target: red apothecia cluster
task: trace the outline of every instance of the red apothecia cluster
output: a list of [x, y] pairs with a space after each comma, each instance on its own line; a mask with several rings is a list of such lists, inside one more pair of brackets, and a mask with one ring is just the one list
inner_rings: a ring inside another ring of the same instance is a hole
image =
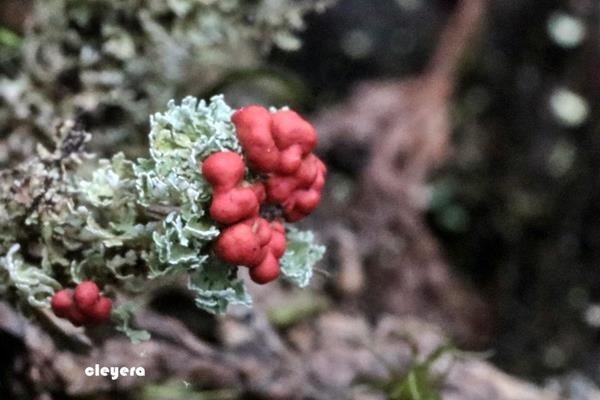
[[[295, 112], [286, 110], [272, 113], [260, 106], [250, 106], [238, 110], [232, 117], [247, 164], [238, 153], [225, 151], [214, 153], [202, 162], [202, 173], [213, 189], [213, 196], [209, 212], [212, 218], [223, 226], [221, 232], [214, 245], [215, 254], [225, 262], [248, 267], [252, 281], [262, 284], [275, 280], [280, 274], [279, 260], [284, 254], [287, 244], [284, 225], [281, 220], [269, 221], [261, 216], [260, 210], [263, 203], [280, 207], [286, 221], [295, 222], [309, 214], [318, 206], [325, 181], [326, 167], [313, 153], [317, 141], [316, 130]], [[84, 281], [74, 289], [66, 289], [56, 292], [51, 301], [52, 310], [56, 316], [67, 319], [76, 326], [89, 326], [104, 323], [110, 318], [112, 303], [110, 298], [101, 295], [98, 287], [94, 281]], [[250, 183], [243, 181], [246, 167], [263, 178], [260, 182]]]
[[244, 181], [245, 162], [239, 154], [231, 152], [217, 152], [205, 159], [202, 165], [202, 173], [213, 188], [213, 197], [210, 209], [211, 217], [225, 226], [215, 244], [215, 254], [228, 263], [249, 267], [252, 280], [262, 284], [275, 280], [280, 274], [279, 259], [283, 256], [287, 244], [284, 227], [281, 221], [268, 221], [260, 215], [260, 207], [264, 204], [272, 204], [280, 207], [286, 220], [290, 222], [297, 221], [309, 214], [318, 206], [325, 181], [326, 166], [313, 153], [317, 140], [316, 131], [310, 124], [293, 111], [279, 111], [272, 113], [260, 106], [249, 106], [236, 111], [232, 117], [249, 169], [263, 176], [264, 180], [251, 184]]
[[312, 152], [317, 144], [317, 136], [314, 127], [292, 110], [271, 113], [261, 106], [251, 106], [238, 110], [232, 117], [239, 139], [249, 163], [249, 168], [268, 175], [265, 183], [267, 202], [281, 206], [287, 221], [294, 222], [299, 220], [314, 211], [320, 201], [321, 193], [325, 180], [326, 167]]
[[78, 284], [74, 291], [71, 289], [63, 289], [54, 294], [51, 301], [51, 306], [54, 313], [57, 317], [68, 319], [73, 325], [77, 326], [86, 325], [84, 326], [99, 325], [109, 320], [112, 307], [112, 303], [111, 299], [105, 296], [101, 295], [98, 286], [92, 281], [85, 281]]

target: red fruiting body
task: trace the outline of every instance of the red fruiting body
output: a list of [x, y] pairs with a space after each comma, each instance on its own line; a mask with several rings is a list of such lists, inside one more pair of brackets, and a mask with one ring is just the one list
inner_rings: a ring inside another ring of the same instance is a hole
[[[278, 259], [282, 257], [286, 248], [285, 230], [282, 224], [278, 222], [270, 223], [262, 217], [248, 219], [239, 223], [230, 226], [224, 229], [215, 244], [215, 254], [226, 263], [249, 267], [251, 278], [258, 283], [265, 283], [276, 278], [279, 274], [279, 264]], [[256, 268], [258, 272], [253, 272]]]
[[254, 192], [256, 196], [259, 203], [259, 204], [263, 204], [265, 202], [266, 198], [266, 193], [264, 184], [261, 182], [256, 182], [249, 186]]
[[206, 158], [202, 164], [202, 173], [205, 178], [212, 186], [218, 190], [229, 189], [238, 185], [238, 183], [242, 181], [244, 176], [244, 164], [240, 155], [234, 152], [217, 152]]
[[272, 129], [274, 140], [280, 150], [288, 148], [294, 145], [300, 145], [302, 149], [302, 154], [305, 155], [313, 151], [317, 143], [317, 136], [314, 127], [295, 112], [290, 110], [285, 111], [278, 111], [272, 115]]
[[244, 222], [251, 227], [253, 233], [257, 238], [261, 246], [265, 246], [271, 239], [272, 232], [271, 231], [271, 227], [268, 221], [260, 217], [253, 218]]
[[326, 172], [326, 170], [322, 169], [320, 171], [317, 175], [312, 185], [310, 186], [317, 191], [321, 191], [324, 186], [325, 182], [325, 178], [324, 176]]
[[293, 176], [273, 175], [267, 182], [266, 187], [267, 197], [268, 201], [277, 204], [283, 203], [287, 199], [288, 199], [297, 187], [298, 185], [298, 180]]
[[85, 314], [75, 305], [69, 310], [69, 314], [67, 318], [73, 325], [78, 327], [83, 325], [87, 325], [91, 324], [91, 319]]
[[277, 167], [279, 160], [279, 151], [275, 143], [271, 134], [271, 113], [263, 107], [257, 106], [247, 106], [235, 112], [232, 117], [232, 121], [236, 127], [238, 139], [245, 150], [249, 163], [256, 171], [265, 173], [273, 171]]
[[242, 183], [244, 172], [244, 166], [242, 158], [236, 153], [230, 152], [218, 152], [211, 155], [204, 160], [202, 167], [202, 172], [206, 179], [213, 187], [213, 197], [210, 209], [211, 217], [222, 224], [232, 224], [253, 216], [258, 215], [261, 200], [265, 197], [264, 190], [261, 183], [246, 187], [239, 185]]
[[237, 187], [226, 191], [219, 191], [214, 194], [210, 210], [211, 217], [217, 221], [224, 224], [232, 224], [253, 216], [257, 215], [260, 207], [255, 191], [250, 188]]
[[271, 252], [277, 259], [281, 258], [285, 252], [287, 244], [287, 239], [286, 241], [285, 233], [273, 230], [272, 231], [271, 239], [268, 245]]
[[302, 162], [302, 148], [298, 145], [292, 145], [281, 152], [279, 161], [278, 172], [282, 174], [292, 174], [297, 171], [300, 166]]
[[219, 258], [226, 262], [236, 265], [242, 265], [249, 266], [257, 264], [260, 260], [261, 250], [261, 246], [258, 238], [253, 231], [251, 227], [243, 223], [239, 223], [231, 226], [222, 231], [215, 244], [215, 252]]
[[251, 279], [260, 284], [270, 282], [280, 275], [279, 260], [285, 252], [287, 244], [285, 229], [282, 223], [275, 221], [271, 223], [260, 216], [260, 207], [266, 202], [280, 206], [287, 221], [297, 221], [309, 214], [318, 206], [325, 181], [326, 167], [312, 152], [318, 143], [315, 128], [294, 111], [284, 110], [271, 113], [266, 108], [259, 106], [249, 106], [236, 111], [231, 118], [249, 168], [254, 172], [262, 174], [260, 182], [244, 183], [244, 160], [234, 152], [218, 152], [205, 159], [202, 166], [202, 173], [214, 189], [210, 212], [211, 217], [224, 226], [214, 246], [215, 254], [225, 262], [248, 267]]
[[285, 234], [285, 229], [284, 224], [278, 221], [273, 221], [272, 223], [271, 221], [271, 226], [274, 231], [279, 232], [283, 234]]
[[68, 319], [74, 326], [91, 325], [95, 325], [103, 323], [109, 319], [112, 308], [112, 300], [100, 294], [97, 285], [91, 281], [86, 281], [81, 283], [76, 287], [74, 292], [69, 289], [65, 289], [58, 292], [53, 296], [51, 303], [54, 314], [58, 317]]
[[[296, 209], [301, 212], [307, 214], [311, 213], [315, 209], [319, 203], [320, 199], [320, 194], [315, 190], [310, 189], [308, 190], [299, 190], [294, 192], [291, 203], [292, 203], [292, 208]], [[286, 203], [284, 203], [284, 208], [286, 208]]]
[[321, 161], [313, 154], [309, 154], [302, 162], [295, 174], [295, 176], [300, 185], [306, 186], [308, 185], [312, 185], [316, 178], [319, 171], [319, 166], [318, 162]]
[[98, 301], [95, 305], [92, 312], [88, 315], [91, 317], [91, 321], [95, 324], [100, 324], [105, 322], [109, 320], [112, 308], [112, 301], [109, 297], [101, 296]]
[[249, 273], [252, 280], [256, 283], [260, 284], [264, 284], [272, 281], [278, 278], [280, 273], [280, 267], [278, 261], [273, 254], [269, 252], [261, 263], [255, 267], [250, 269]]
[[[313, 212], [320, 202], [321, 196], [321, 191], [324, 185], [324, 175], [326, 172], [326, 167], [315, 155], [309, 154], [303, 161], [293, 178], [276, 176], [271, 177], [267, 185], [267, 190], [268, 198], [272, 201], [276, 201], [282, 206], [286, 219], [291, 222], [299, 220]], [[296, 183], [293, 186], [291, 182]]]
[[[260, 172], [267, 173], [266, 192], [268, 202], [283, 206], [285, 218], [289, 221], [296, 221], [311, 213], [316, 207], [320, 201], [320, 193], [324, 184], [325, 166], [312, 152], [316, 146], [317, 138], [315, 128], [294, 111], [286, 110], [269, 113], [265, 108], [258, 106], [249, 106], [236, 112], [232, 118], [239, 138], [245, 153], [251, 164]], [[269, 151], [266, 162], [264, 148], [272, 149], [272, 142], [278, 151]], [[278, 160], [276, 164], [271, 160], [276, 152]], [[267, 126], [270, 119], [270, 127]]]
[[76, 288], [73, 296], [77, 307], [83, 311], [87, 312], [92, 309], [95, 304], [98, 300], [100, 295], [99, 289], [95, 282], [91, 281], [84, 281], [79, 284]]
[[51, 307], [55, 315], [60, 318], [67, 318], [67, 317], [72, 306], [73, 306], [72, 291], [68, 289], [64, 289], [55, 293], [51, 300]]
[[286, 221], [291, 222], [295, 222], [299, 221], [304, 218], [307, 215], [303, 213], [296, 209], [292, 208], [293, 209], [286, 210], [285, 213], [285, 217]]

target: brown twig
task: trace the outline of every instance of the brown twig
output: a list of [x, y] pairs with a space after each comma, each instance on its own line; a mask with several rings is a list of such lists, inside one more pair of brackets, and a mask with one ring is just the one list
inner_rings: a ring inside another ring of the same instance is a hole
[[[369, 82], [360, 85], [347, 102], [326, 112], [317, 119], [325, 148], [338, 146], [338, 140], [350, 138], [369, 147], [371, 156], [360, 176], [356, 195], [347, 205], [355, 211], [351, 223], [358, 228], [355, 233], [360, 239], [362, 259], [369, 263], [362, 267], [369, 271], [363, 299], [368, 311], [420, 315], [443, 325], [462, 340], [478, 344], [487, 327], [485, 307], [472, 292], [450, 275], [449, 269], [438, 248], [437, 242], [424, 223], [424, 211], [428, 201], [427, 177], [442, 163], [448, 153], [451, 124], [449, 115], [450, 101], [462, 57], [474, 39], [488, 4], [486, 0], [460, 0], [456, 6], [441, 33], [438, 45], [426, 69], [419, 76], [404, 80]], [[347, 224], [348, 216], [345, 212], [334, 217]], [[331, 205], [329, 209], [346, 209], [339, 205]]]
[[458, 67], [462, 59], [472, 42], [476, 32], [481, 24], [484, 13], [487, 7], [488, 0], [461, 0], [450, 17], [439, 38], [438, 44], [434, 53], [430, 60], [426, 74], [438, 81], [443, 81], [451, 83], [455, 83]]

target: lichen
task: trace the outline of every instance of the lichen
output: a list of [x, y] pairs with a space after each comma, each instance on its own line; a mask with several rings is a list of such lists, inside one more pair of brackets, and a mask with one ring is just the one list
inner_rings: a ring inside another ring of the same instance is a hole
[[[21, 45], [23, 54], [18, 76], [7, 78], [0, 77], [0, 166], [28, 155], [22, 144], [31, 142], [31, 137], [50, 137], [56, 119], [76, 117], [97, 134], [90, 145], [100, 154], [109, 155], [117, 145], [128, 155], [139, 156], [144, 143], [143, 132], [147, 132], [147, 115], [164, 106], [170, 98], [179, 98], [188, 93], [201, 94], [207, 92], [232, 73], [258, 67], [270, 48], [276, 46], [290, 51], [300, 45], [295, 34], [303, 25], [303, 15], [312, 10], [321, 10], [330, 0], [175, 0], [125, 1], [103, 0], [37, 0], [28, 29]], [[1, 140], [3, 134], [17, 135], [21, 140]]]
[[[242, 153], [230, 118], [233, 112], [220, 95], [207, 102], [188, 96], [180, 104], [170, 101], [165, 112], [150, 117], [149, 157], [131, 161], [120, 153], [109, 159], [95, 157], [83, 149], [90, 136], [71, 123], [65, 123], [56, 133], [56, 147], [52, 152], [40, 146], [36, 157], [0, 174], [0, 296], [20, 306], [44, 308], [49, 306], [51, 296], [59, 289], [90, 279], [117, 292], [136, 293], [147, 281], [185, 274], [198, 307], [213, 313], [224, 313], [230, 304], [252, 304], [244, 283], [238, 276], [237, 267], [225, 264], [212, 255], [211, 244], [219, 234], [219, 227], [206, 212], [212, 193], [200, 170], [201, 161], [210, 154], [224, 149]], [[310, 278], [314, 264], [323, 256], [324, 248], [316, 244], [312, 234], [288, 226], [288, 250], [282, 260], [282, 275], [294, 283], [304, 287]], [[114, 316], [124, 332], [130, 332], [128, 312], [121, 308]], [[136, 338], [145, 336], [131, 331]]]

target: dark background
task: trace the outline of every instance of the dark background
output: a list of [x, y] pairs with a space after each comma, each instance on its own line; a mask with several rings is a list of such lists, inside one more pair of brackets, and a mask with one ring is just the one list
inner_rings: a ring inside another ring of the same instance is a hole
[[[600, 58], [599, 5], [592, 1], [531, 1], [493, 1], [476, 47], [463, 63], [452, 110], [455, 123], [452, 137], [454, 153], [446, 164], [437, 171], [431, 183], [440, 200], [428, 213], [428, 222], [442, 243], [451, 265], [475, 285], [492, 309], [496, 327], [488, 347], [494, 350], [494, 361], [504, 369], [513, 373], [539, 379], [573, 368], [584, 368], [598, 379], [598, 329], [585, 322], [586, 311], [600, 300], [600, 133], [598, 101], [600, 93]], [[405, 77], [419, 72], [425, 65], [445, 17], [455, 3], [451, 1], [390, 1], [372, 2], [345, 0], [325, 14], [310, 19], [302, 51], [295, 55], [273, 54], [274, 61], [298, 73], [307, 83], [320, 103], [307, 105], [309, 109], [323, 107], [345, 96], [349, 88], [359, 80], [386, 77]], [[569, 89], [581, 96], [589, 109], [589, 115], [578, 126], [565, 126], [551, 110], [550, 101], [551, 94], [560, 89]], [[550, 19], [557, 13], [565, 13], [578, 19], [587, 33], [581, 44], [565, 49], [553, 40], [549, 32]], [[357, 175], [356, 168], [347, 166], [347, 158], [360, 158], [360, 154], [327, 154], [329, 165]], [[368, 50], [359, 49], [357, 57], [349, 45], [358, 36], [368, 41]]]

